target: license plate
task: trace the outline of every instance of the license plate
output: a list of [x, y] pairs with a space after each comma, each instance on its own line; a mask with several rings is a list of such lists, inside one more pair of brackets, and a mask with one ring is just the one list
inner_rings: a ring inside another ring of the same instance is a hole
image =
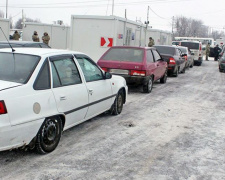
[[123, 74], [128, 75], [129, 73], [129, 71], [128, 70], [114, 69], [110, 69], [110, 73], [117, 74]]

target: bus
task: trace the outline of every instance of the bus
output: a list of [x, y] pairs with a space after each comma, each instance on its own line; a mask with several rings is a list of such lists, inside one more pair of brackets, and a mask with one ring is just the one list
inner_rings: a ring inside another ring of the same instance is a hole
[[203, 47], [206, 47], [207, 44], [210, 43], [210, 47], [214, 47], [214, 39], [212, 38], [206, 38], [192, 37], [175, 37], [175, 41], [182, 41], [186, 40], [191, 41], [200, 41], [201, 42]]

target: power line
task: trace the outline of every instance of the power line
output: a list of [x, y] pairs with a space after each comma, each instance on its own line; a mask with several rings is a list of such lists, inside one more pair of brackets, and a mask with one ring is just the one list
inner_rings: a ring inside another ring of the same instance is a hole
[[[93, 7], [106, 6], [109, 4], [96, 4], [88, 5], [85, 3], [90, 2], [90, 3], [95, 2], [104, 2], [107, 0], [101, 0], [97, 1], [88, 1], [76, 2], [76, 3], [83, 4], [85, 5], [68, 6], [44, 6], [47, 5], [58, 5], [75, 3], [75, 2], [62, 3], [58, 3], [40, 4], [29, 4], [32, 6], [27, 6], [22, 4], [22, 6], [20, 5], [12, 5], [7, 7], [14, 8], [76, 8], [84, 6], [87, 7]], [[143, 5], [143, 3], [161, 3], [178, 2], [182, 2], [179, 0], [150, 0], [146, 1], [135, 1], [128, 3], [115, 3], [115, 6], [133, 5], [137, 5], [138, 4]], [[189, 0], [182, 0], [185, 1], [191, 1]], [[3, 4], [1, 7], [5, 7]], [[37, 7], [38, 6], [40, 7]]]

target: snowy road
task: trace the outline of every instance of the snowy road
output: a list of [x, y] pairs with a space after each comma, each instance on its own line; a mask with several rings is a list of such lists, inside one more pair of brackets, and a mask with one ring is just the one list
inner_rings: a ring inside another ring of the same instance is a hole
[[0, 179], [28, 179], [37, 180], [41, 179], [96, 180], [114, 179], [115, 180], [128, 180], [132, 179], [139, 180], [178, 180], [189, 179], [187, 180], [225, 179], [225, 73], [219, 73], [217, 62], [211, 61], [203, 62], [202, 66], [195, 66], [191, 69], [187, 70], [185, 74], [179, 74], [178, 78], [173, 77], [169, 77], [166, 84], [155, 83], [152, 93], [148, 94], [141, 93], [139, 89], [134, 88], [130, 88], [127, 102], [121, 115], [117, 116], [102, 115], [73, 128], [64, 133], [57, 149], [53, 152], [47, 155], [42, 156], [32, 152], [25, 152], [20, 150], [0, 152]]

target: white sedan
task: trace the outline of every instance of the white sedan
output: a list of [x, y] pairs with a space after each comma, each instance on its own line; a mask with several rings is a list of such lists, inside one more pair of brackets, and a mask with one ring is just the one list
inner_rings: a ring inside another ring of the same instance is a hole
[[27, 146], [25, 147], [35, 148], [39, 153], [44, 154], [53, 151], [59, 143], [62, 131], [74, 126], [102, 113], [109, 110], [114, 115], [120, 114], [127, 97], [127, 87], [125, 79], [119, 76], [112, 75], [101, 70], [98, 65], [85, 54], [78, 52], [50, 49], [17, 48], [13, 53], [11, 49], [2, 49], [0, 52], [0, 151]]

